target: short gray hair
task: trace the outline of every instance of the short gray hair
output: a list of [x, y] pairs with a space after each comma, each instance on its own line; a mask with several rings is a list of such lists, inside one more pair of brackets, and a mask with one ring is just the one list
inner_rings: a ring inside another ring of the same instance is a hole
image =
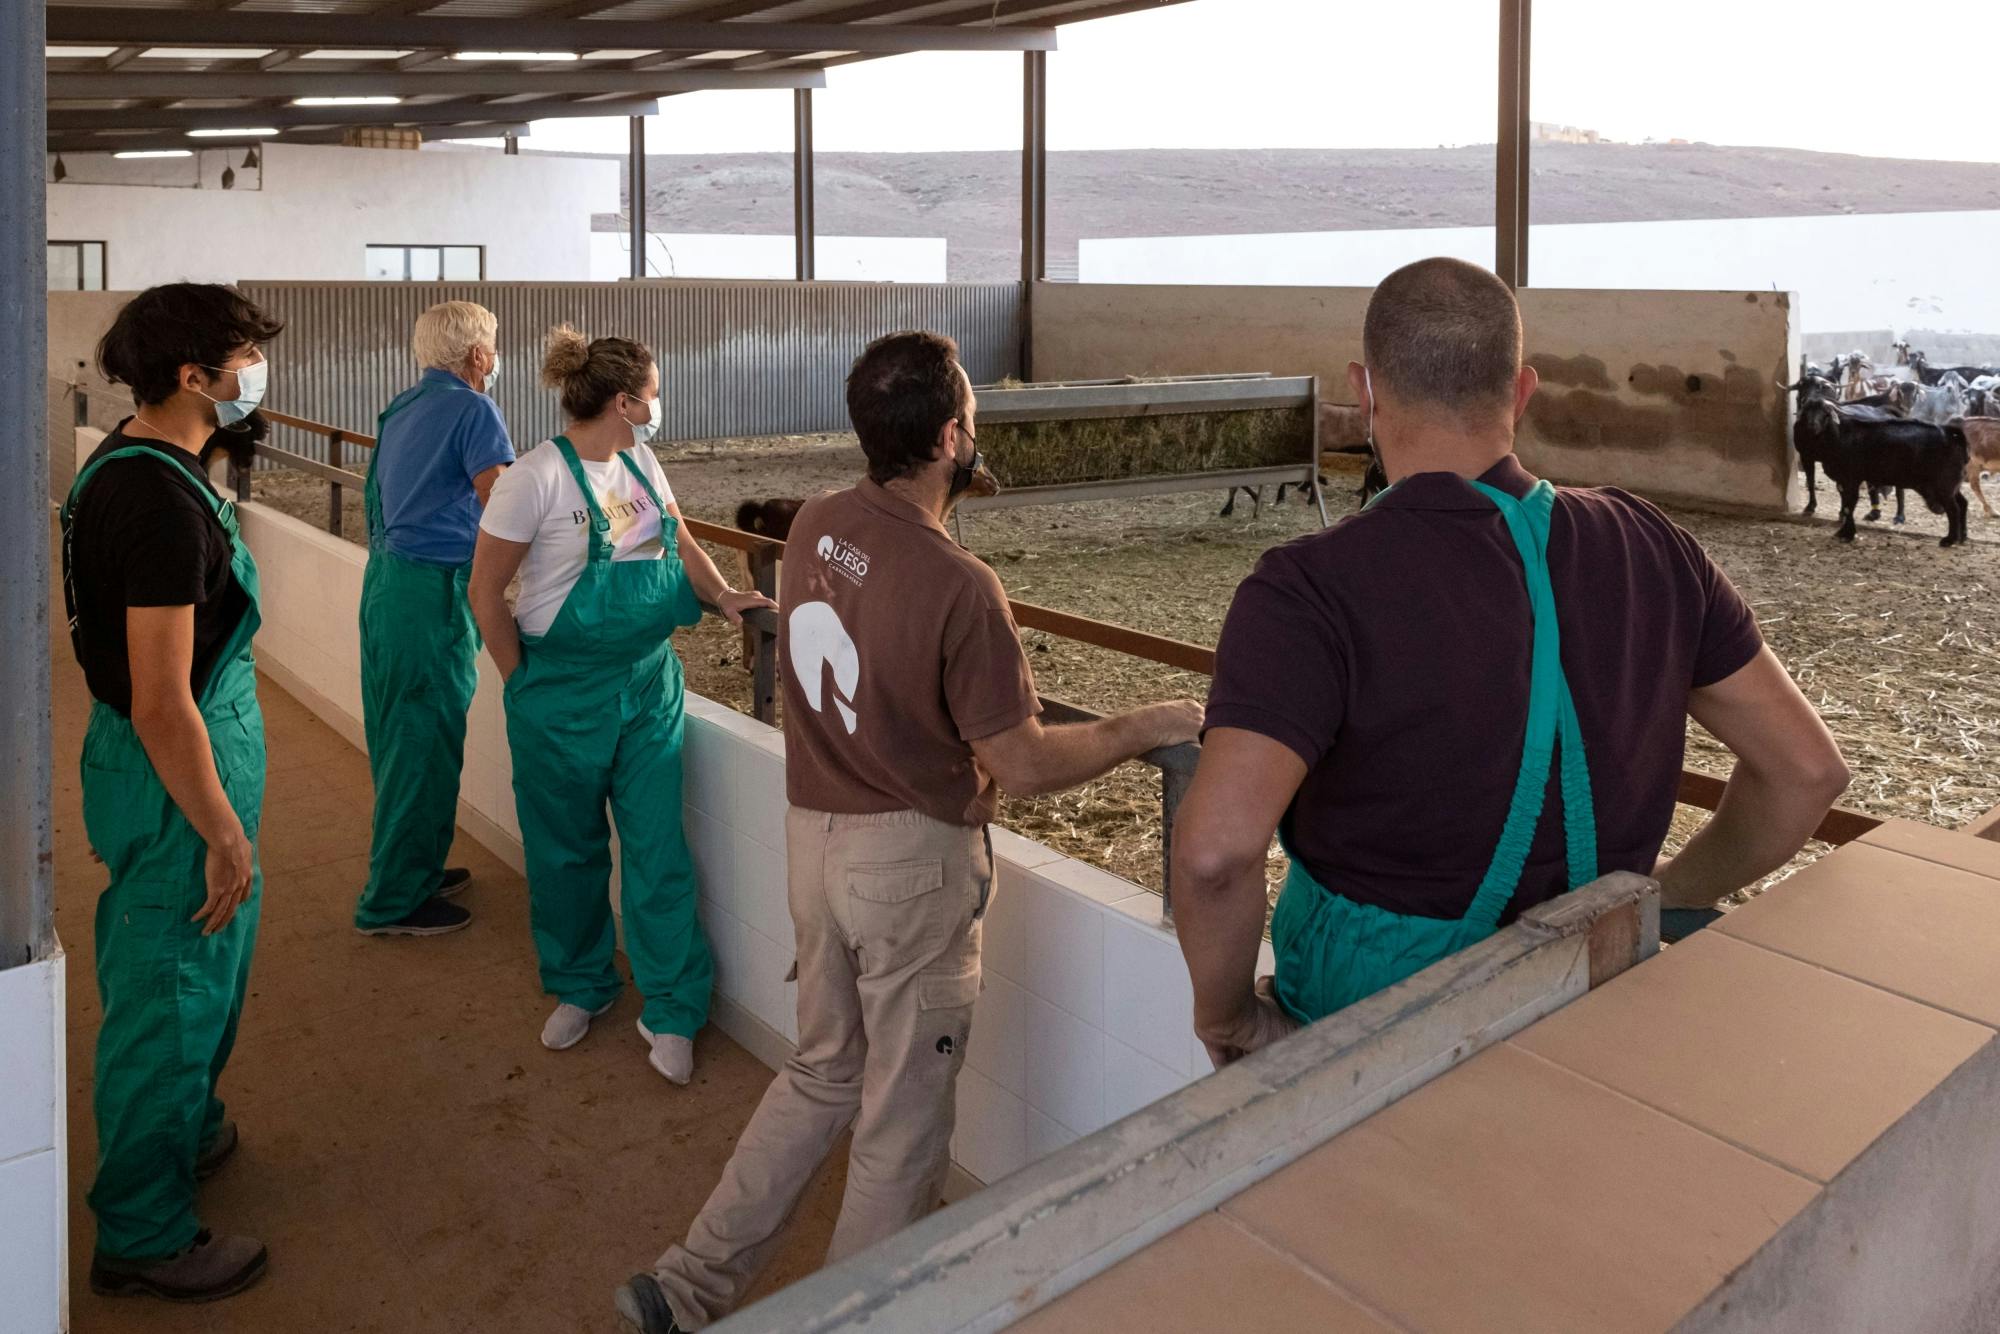
[[1414, 262], [1392, 273], [1374, 290], [1363, 322], [1364, 359], [1376, 383], [1387, 385], [1399, 398], [1464, 416], [1511, 404], [1522, 357], [1523, 335], [1518, 306], [1512, 291], [1491, 271], [1459, 259], [1440, 257]]
[[497, 318], [491, 311], [475, 303], [463, 301], [448, 301], [430, 307], [417, 318], [412, 335], [412, 350], [419, 365], [425, 368], [455, 369], [463, 366], [473, 349], [481, 347], [493, 349], [497, 338]]

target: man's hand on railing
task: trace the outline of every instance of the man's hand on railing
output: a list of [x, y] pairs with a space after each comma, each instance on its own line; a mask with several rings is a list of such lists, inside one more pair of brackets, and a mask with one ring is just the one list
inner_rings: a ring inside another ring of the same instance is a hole
[[1258, 979], [1253, 993], [1238, 1012], [1226, 1020], [1198, 1027], [1197, 1035], [1202, 1041], [1214, 1066], [1218, 1069], [1296, 1032], [1302, 1025], [1285, 1013], [1275, 1000], [1273, 976], [1267, 975]]
[[754, 590], [728, 590], [719, 596], [714, 609], [732, 625], [743, 625], [745, 612], [761, 608], [776, 612], [780, 606], [774, 599]]

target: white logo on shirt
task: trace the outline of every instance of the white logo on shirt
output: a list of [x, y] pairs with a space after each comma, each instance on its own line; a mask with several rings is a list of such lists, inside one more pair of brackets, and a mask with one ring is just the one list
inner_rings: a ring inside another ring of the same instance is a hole
[[[822, 686], [826, 667], [832, 667], [834, 686], [831, 702], [850, 736], [856, 732], [858, 719], [852, 702], [858, 688], [860, 669], [857, 647], [830, 604], [822, 601], [802, 603], [792, 610], [788, 619], [789, 657], [794, 678], [814, 712], [822, 712]], [[830, 540], [822, 537], [822, 548]]]
[[816, 554], [832, 568], [858, 585], [866, 578], [870, 561], [865, 552], [843, 540], [838, 541], [829, 535], [822, 535], [815, 546]]

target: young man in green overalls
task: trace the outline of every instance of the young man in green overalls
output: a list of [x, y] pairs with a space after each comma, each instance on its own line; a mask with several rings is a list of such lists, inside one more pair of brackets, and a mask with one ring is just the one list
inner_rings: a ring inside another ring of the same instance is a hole
[[233, 1295], [263, 1276], [267, 1252], [256, 1239], [213, 1235], [196, 1217], [197, 1182], [219, 1170], [239, 1142], [215, 1089], [232, 1047], [246, 987], [262, 898], [255, 846], [265, 779], [265, 746], [250, 643], [260, 621], [256, 566], [238, 531], [233, 506], [212, 489], [199, 458], [207, 444], [249, 431], [269, 372], [262, 348], [282, 327], [230, 287], [178, 283], [147, 290], [123, 308], [98, 350], [101, 372], [132, 390], [136, 412], [105, 440], [78, 475], [62, 512], [64, 589], [73, 645], [94, 701], [81, 757], [84, 817], [91, 846], [110, 874], [95, 915], [96, 968], [103, 1013], [94, 1066], [99, 1169], [88, 1199], [99, 1225], [90, 1283], [97, 1293], [201, 1301]]
[[[1218, 1066], [1390, 986], [1493, 933], [1525, 909], [1614, 870], [1659, 876], [1667, 935], [1703, 925], [1717, 900], [1789, 860], [1846, 784], [1846, 768], [1824, 725], [1762, 641], [1750, 609], [1693, 538], [1646, 501], [1614, 489], [1557, 488], [1527, 473], [1512, 450], [1537, 388], [1513, 294], [1494, 274], [1457, 259], [1429, 259], [1391, 273], [1372, 295], [1363, 329], [1364, 358], [1348, 374], [1390, 488], [1334, 528], [1268, 551], [1237, 592], [1219, 642], [1201, 761], [1174, 828], [1172, 873], [1178, 934], [1193, 977], [1195, 1028]], [[1671, 860], [1659, 861], [1675, 806], [1690, 715], [1739, 758], [1718, 813]], [[1276, 974], [1252, 985], [1266, 905], [1264, 866], [1275, 833], [1291, 862], [1270, 926]], [[1591, 408], [1626, 412], [1609, 392]]]

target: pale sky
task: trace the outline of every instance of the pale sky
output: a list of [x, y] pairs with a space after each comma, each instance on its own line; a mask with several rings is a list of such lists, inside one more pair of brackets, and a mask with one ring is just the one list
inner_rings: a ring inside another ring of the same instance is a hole
[[[1994, 0], [1928, 0], [1920, 19], [1891, 23], [1878, 1], [1678, 0], [1670, 5], [1578, 0], [1535, 0], [1532, 115], [1634, 141], [1648, 136], [1889, 156], [2000, 162], [2000, 113], [1995, 110]], [[1494, 141], [1497, 0], [1406, 0], [1377, 6], [1337, 0], [1194, 0], [1185, 4], [1064, 27], [1049, 63], [1049, 141], [1051, 149], [1146, 148], [1417, 147]], [[1021, 56], [1011, 54], [938, 54], [897, 57], [835, 68], [815, 100], [816, 142], [821, 152], [1019, 148]], [[699, 93], [667, 99], [649, 125], [650, 152], [788, 151], [792, 142], [789, 92]], [[528, 147], [623, 153], [624, 120], [541, 121]]]

